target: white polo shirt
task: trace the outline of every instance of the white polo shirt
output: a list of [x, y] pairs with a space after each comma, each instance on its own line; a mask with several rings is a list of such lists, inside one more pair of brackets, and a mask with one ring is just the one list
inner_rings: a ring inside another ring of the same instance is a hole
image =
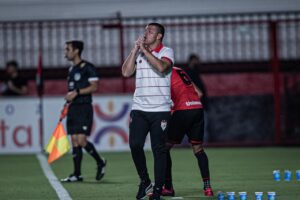
[[[170, 87], [170, 81], [172, 70], [169, 70], [169, 72], [161, 73], [157, 70], [149, 63], [144, 55], [141, 52], [136, 59], [136, 87], [134, 95], [133, 100], [132, 110], [140, 110], [148, 112], [170, 111], [171, 104]], [[171, 48], [165, 47], [162, 44], [152, 51], [152, 54], [159, 59], [164, 58], [168, 59], [170, 62], [174, 63], [174, 53]]]

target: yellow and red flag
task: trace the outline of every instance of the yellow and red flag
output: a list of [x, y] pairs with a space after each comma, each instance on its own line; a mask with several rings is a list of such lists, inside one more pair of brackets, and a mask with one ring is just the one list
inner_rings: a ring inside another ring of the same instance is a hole
[[68, 140], [67, 135], [61, 122], [59, 122], [56, 127], [50, 140], [46, 148], [46, 152], [50, 153], [49, 154], [48, 161], [49, 165], [51, 163], [60, 157], [64, 154], [68, 152], [70, 148], [70, 145]]

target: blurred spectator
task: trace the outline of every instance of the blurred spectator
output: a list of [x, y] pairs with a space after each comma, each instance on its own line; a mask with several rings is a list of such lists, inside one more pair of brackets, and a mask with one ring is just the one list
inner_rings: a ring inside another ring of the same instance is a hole
[[9, 96], [14, 96], [23, 95], [27, 94], [28, 89], [27, 88], [27, 80], [21, 77], [20, 77], [18, 69], [18, 63], [15, 61], [13, 60], [6, 63], [6, 72], [7, 76], [4, 84], [1, 90], [2, 95]]
[[201, 62], [199, 56], [195, 54], [190, 54], [189, 58], [188, 59], [187, 66], [183, 68], [189, 76], [193, 82], [199, 89], [202, 92], [201, 101], [203, 105], [204, 109], [204, 119], [205, 123], [204, 130], [205, 134], [204, 135], [204, 141], [207, 142], [211, 140], [210, 132], [212, 127], [211, 126], [209, 114], [209, 103], [208, 101], [206, 88], [204, 83], [199, 75], [199, 70], [201, 66]]
[[204, 110], [208, 110], [207, 94], [205, 85], [204, 84], [202, 80], [199, 76], [199, 70], [201, 62], [200, 63], [200, 58], [195, 54], [191, 54], [188, 59], [188, 61], [187, 65], [184, 69], [189, 76], [192, 80], [195, 85], [201, 90], [202, 94], [201, 100], [204, 106]]

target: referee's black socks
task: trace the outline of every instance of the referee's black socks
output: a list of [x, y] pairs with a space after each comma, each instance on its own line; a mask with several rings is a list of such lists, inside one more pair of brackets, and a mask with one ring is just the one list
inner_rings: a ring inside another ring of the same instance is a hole
[[81, 169], [82, 153], [82, 147], [78, 146], [79, 147], [73, 147], [73, 153], [72, 151], [73, 156], [74, 168], [74, 175], [79, 176], [81, 175]]
[[91, 142], [87, 141], [87, 145], [84, 147], [87, 152], [95, 159], [98, 165], [102, 165], [104, 164], [104, 160], [101, 159], [94, 146]]
[[195, 155], [198, 161], [198, 164], [201, 174], [204, 184], [204, 189], [208, 187], [210, 187], [210, 176], [209, 169], [208, 158], [205, 152], [203, 151], [205, 150], [200, 150], [202, 151], [197, 152]]

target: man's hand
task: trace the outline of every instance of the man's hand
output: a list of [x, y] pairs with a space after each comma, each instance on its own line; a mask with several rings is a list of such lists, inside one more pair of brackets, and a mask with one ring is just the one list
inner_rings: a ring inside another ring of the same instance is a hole
[[16, 88], [12, 81], [8, 81], [7, 84], [8, 88], [13, 91], [16, 91]]
[[23, 95], [27, 93], [27, 86], [23, 86], [20, 88], [16, 87], [13, 83], [12, 81], [8, 81], [7, 84], [7, 88], [12, 91], [13, 91], [18, 94]]
[[65, 97], [65, 100], [68, 102], [72, 102], [74, 98], [78, 95], [76, 91], [70, 91], [70, 93], [69, 91]]
[[139, 38], [135, 41], [134, 46], [132, 50], [133, 52], [137, 52], [140, 48], [139, 42]]
[[145, 53], [145, 51], [150, 51], [150, 50], [146, 44], [145, 46], [145, 38], [143, 37], [139, 37], [136, 42], [136, 44], [143, 53]]
[[125, 77], [129, 77], [134, 74], [134, 73], [136, 69], [135, 62], [136, 56], [139, 50], [140, 50], [140, 46], [142, 41], [142, 37], [140, 37], [135, 41], [134, 46], [131, 51], [127, 58], [125, 60], [123, 64], [122, 65], [122, 75]]
[[145, 45], [144, 41], [145, 41], [144, 37], [139, 37], [135, 43], [135, 47], [136, 46], [143, 52], [145, 52], [147, 47]]

